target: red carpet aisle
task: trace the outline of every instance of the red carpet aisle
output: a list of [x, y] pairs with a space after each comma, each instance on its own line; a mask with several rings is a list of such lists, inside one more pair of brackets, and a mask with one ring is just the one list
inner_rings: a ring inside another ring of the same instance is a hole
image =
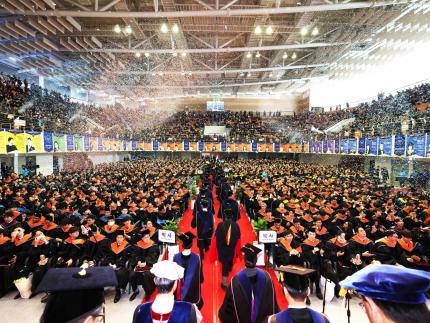
[[[202, 285], [202, 297], [204, 301], [204, 305], [201, 310], [205, 323], [215, 323], [219, 322], [218, 317], [218, 310], [222, 303], [224, 298], [224, 291], [221, 287], [221, 268], [219, 263], [210, 263], [209, 256], [206, 256], [203, 261], [203, 268], [204, 282]], [[241, 206], [241, 218], [238, 222], [241, 232], [241, 244], [252, 243], [255, 239], [255, 234], [245, 212]], [[276, 294], [279, 307], [284, 310], [287, 306], [287, 303], [282, 293], [282, 289], [276, 278], [274, 271], [271, 269], [266, 269], [269, 273], [274, 281]], [[195, 229], [191, 229], [192, 212], [189, 207], [179, 224], [179, 231], [182, 232], [190, 231], [196, 234]], [[215, 228], [220, 221], [217, 217], [220, 205], [218, 200], [215, 197], [215, 189], [214, 192], [214, 205], [216, 212], [215, 217]], [[244, 267], [244, 262], [242, 260], [234, 266], [233, 271], [229, 279]], [[195, 240], [192, 250], [194, 252], [199, 253], [196, 242]]]

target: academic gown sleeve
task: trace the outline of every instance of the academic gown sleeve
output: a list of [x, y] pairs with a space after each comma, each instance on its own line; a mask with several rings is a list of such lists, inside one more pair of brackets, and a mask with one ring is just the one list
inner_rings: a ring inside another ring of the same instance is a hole
[[218, 312], [218, 316], [221, 322], [224, 323], [234, 323], [238, 322], [236, 317], [236, 313], [233, 294], [232, 289], [234, 285], [232, 287], [232, 284], [234, 284], [235, 277], [234, 276], [231, 282], [226, 291], [225, 295], [224, 300]]

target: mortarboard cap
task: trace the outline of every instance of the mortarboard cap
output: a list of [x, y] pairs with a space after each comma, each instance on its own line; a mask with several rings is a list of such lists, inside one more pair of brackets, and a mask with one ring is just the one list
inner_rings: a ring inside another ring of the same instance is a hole
[[181, 234], [178, 236], [181, 241], [182, 241], [183, 245], [184, 248], [187, 249], [191, 248], [193, 240], [195, 237], [195, 235], [191, 232], [187, 232], [182, 234]]
[[75, 278], [80, 270], [80, 268], [50, 268], [37, 288], [37, 292], [51, 292], [47, 303], [41, 318], [40, 322], [45, 323], [59, 323], [83, 321], [90, 315], [96, 315], [101, 313], [97, 311], [104, 302], [104, 287], [111, 286], [117, 286], [117, 279], [114, 270], [109, 267], [96, 267], [86, 269], [88, 274], [85, 278]]
[[240, 250], [244, 253], [245, 263], [255, 264], [256, 260], [257, 260], [257, 256], [262, 250], [259, 248], [253, 245], [248, 243], [249, 244], [244, 245]]
[[163, 261], [155, 263], [150, 271], [157, 277], [159, 278], [163, 278], [175, 281], [175, 280], [182, 279], [184, 276], [184, 268], [174, 262], [166, 260], [163, 260]]
[[309, 279], [308, 275], [313, 273], [316, 270], [297, 266], [293, 266], [289, 265], [287, 266], [282, 266], [275, 269], [275, 271], [281, 272], [281, 280], [284, 286], [289, 290], [299, 294], [306, 292], [309, 285]]
[[370, 265], [355, 273], [339, 283], [343, 287], [349, 289], [353, 289], [363, 296], [378, 300], [396, 303], [411, 304], [422, 304], [426, 303], [426, 298], [425, 293], [430, 290], [430, 272], [389, 265]]

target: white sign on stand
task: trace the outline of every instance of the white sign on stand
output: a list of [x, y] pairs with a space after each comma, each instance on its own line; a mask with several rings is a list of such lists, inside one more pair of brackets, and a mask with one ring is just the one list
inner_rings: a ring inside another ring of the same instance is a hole
[[159, 229], [158, 232], [158, 238], [160, 242], [165, 243], [176, 243], [175, 234], [175, 232], [169, 230], [165, 230]]
[[259, 266], [265, 266], [265, 246], [264, 244], [260, 244], [256, 241], [254, 241], [253, 244], [256, 247], [262, 250], [257, 256], [257, 261], [256, 265]]
[[265, 230], [267, 231], [259, 231], [258, 241], [260, 244], [269, 243], [276, 243], [277, 241], [277, 234], [275, 231], [269, 230]]

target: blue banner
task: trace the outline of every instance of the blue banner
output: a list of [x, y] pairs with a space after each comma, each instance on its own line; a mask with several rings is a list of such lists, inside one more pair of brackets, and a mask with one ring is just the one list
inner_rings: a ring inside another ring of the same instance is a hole
[[74, 149], [74, 136], [69, 134], [67, 134], [66, 137], [66, 147], [67, 151], [73, 151]]
[[328, 141], [323, 141], [323, 153], [328, 153]]
[[223, 152], [227, 151], [227, 142], [221, 142], [221, 151], [223, 151]]
[[189, 151], [190, 147], [190, 142], [188, 141], [184, 141], [183, 143], [184, 151]]
[[356, 154], [357, 152], [357, 139], [355, 138], [350, 138], [348, 141], [348, 154]]
[[391, 156], [392, 154], [392, 137], [390, 136], [386, 137], [380, 137], [378, 141], [378, 155], [381, 156]]
[[159, 149], [159, 142], [157, 141], [153, 141], [152, 144], [152, 150], [154, 151], [158, 151]]
[[198, 144], [198, 150], [200, 151], [204, 151], [204, 142], [203, 141], [199, 141]]
[[252, 142], [251, 144], [251, 148], [253, 152], [256, 152], [258, 150], [258, 146], [257, 142]]
[[340, 153], [340, 141], [341, 140], [337, 139], [335, 141], [335, 153]]
[[368, 155], [377, 155], [378, 151], [378, 138], [366, 138], [366, 150], [365, 154]]
[[349, 139], [341, 139], [340, 142], [340, 153], [343, 154], [347, 154], [348, 152]]
[[430, 138], [429, 134], [426, 134], [426, 157], [430, 157], [430, 140], [429, 136]]
[[334, 140], [330, 140], [328, 141], [327, 142], [327, 153], [331, 154], [335, 153], [335, 142]]
[[[281, 143], [274, 143], [274, 151], [276, 152], [280, 152], [281, 145], [279, 144]], [[302, 150], [303, 152], [303, 149]]]
[[363, 137], [358, 139], [358, 154], [365, 154], [366, 152], [366, 138]]
[[53, 150], [53, 134], [49, 132], [44, 132], [43, 136], [44, 150], [47, 152], [52, 152]]
[[97, 137], [97, 147], [98, 151], [102, 151], [104, 150], [103, 147], [104, 149], [103, 144], [103, 138], [101, 137]]
[[137, 141], [133, 140], [131, 141], [132, 149], [133, 151], [137, 150]]
[[322, 145], [322, 141], [317, 141], [316, 144], [315, 150], [316, 148], [316, 153], [322, 153], [323, 148]]
[[84, 136], [84, 149], [85, 151], [89, 151], [90, 149], [90, 137], [86, 136]]
[[411, 157], [424, 157], [426, 156], [425, 152], [426, 146], [426, 135], [414, 135], [412, 136], [408, 136], [407, 139], [407, 143], [406, 156]]
[[405, 155], [405, 151], [406, 139], [404, 135], [400, 134], [399, 135], [395, 135], [394, 146], [394, 155], [399, 156], [403, 156]]

